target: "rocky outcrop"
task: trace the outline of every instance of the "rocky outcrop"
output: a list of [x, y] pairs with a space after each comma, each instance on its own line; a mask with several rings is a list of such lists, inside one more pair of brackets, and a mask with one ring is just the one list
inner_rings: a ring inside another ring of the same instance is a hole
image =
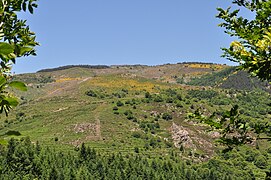
[[196, 146], [194, 145], [192, 140], [190, 136], [189, 137], [189, 132], [184, 127], [176, 125], [174, 122], [171, 127], [172, 137], [175, 147], [179, 147], [178, 148], [182, 145], [186, 148], [196, 148]]
[[173, 123], [170, 129], [172, 134], [172, 137], [175, 147], [179, 148], [182, 146], [187, 149], [191, 149], [194, 151], [199, 150], [205, 152], [207, 156], [204, 157], [210, 157], [214, 152], [214, 148], [212, 142], [212, 137], [208, 135], [203, 131], [198, 129], [193, 129], [184, 127], [180, 125], [178, 125], [173, 122]]

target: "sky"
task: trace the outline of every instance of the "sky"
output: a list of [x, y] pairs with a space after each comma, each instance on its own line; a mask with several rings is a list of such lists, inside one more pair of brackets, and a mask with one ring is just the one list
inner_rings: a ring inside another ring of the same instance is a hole
[[[32, 15], [28, 13], [20, 13], [20, 18], [26, 19], [32, 31], [36, 32], [37, 40], [41, 45], [37, 49], [37, 57], [18, 58], [16, 64], [11, 72], [20, 73], [35, 72], [41, 69], [50, 68], [67, 65], [87, 64], [94, 65], [100, 64], [105, 65], [140, 64], [149, 65], [156, 65], [188, 61], [207, 62], [226, 64], [232, 65], [233, 63], [220, 57], [222, 53], [220, 47], [228, 47], [230, 43], [233, 39], [229, 38], [218, 25], [221, 21], [215, 17], [217, 13], [216, 7], [221, 7], [226, 8], [232, 5], [230, 0], [190, 0], [188, 1], [178, 0], [78, 0], [74, 1], [70, 0], [39, 0], [38, 4], [39, 6]], [[245, 16], [247, 12], [242, 12]]]

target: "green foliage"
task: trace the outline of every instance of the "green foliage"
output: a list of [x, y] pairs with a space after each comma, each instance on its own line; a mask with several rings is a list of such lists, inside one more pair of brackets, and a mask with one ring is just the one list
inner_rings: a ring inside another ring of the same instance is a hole
[[87, 90], [85, 94], [88, 96], [93, 97], [97, 97], [97, 96], [96, 92], [92, 90], [88, 90], [88, 92]]
[[228, 49], [223, 47], [224, 53], [223, 57], [225, 57], [232, 61], [240, 63], [241, 69], [245, 69], [257, 76], [261, 79], [266, 80], [271, 80], [270, 66], [271, 58], [270, 60], [271, 32], [271, 0], [265, 0], [261, 1], [249, 0], [246, 1], [242, 0], [236, 0], [232, 2], [238, 5], [238, 6], [243, 7], [255, 14], [255, 18], [253, 19], [245, 18], [238, 15], [239, 10], [230, 11], [230, 8], [226, 9], [218, 8], [219, 14], [216, 16], [224, 21], [224, 22], [218, 25], [226, 29], [226, 33], [239, 39], [238, 41], [233, 41]]
[[119, 107], [123, 106], [124, 105], [121, 101], [117, 101], [116, 105]]
[[43, 84], [55, 82], [55, 79], [51, 76], [39, 74], [34, 74], [30, 73], [32, 74], [23, 74], [15, 75], [13, 78], [14, 81], [22, 81], [29, 84], [37, 83], [38, 84]]
[[14, 64], [16, 62], [16, 58], [24, 56], [36, 55], [34, 47], [39, 44], [35, 41], [35, 33], [31, 32], [29, 28], [26, 24], [25, 20], [18, 19], [17, 13], [21, 11], [27, 11], [27, 8], [30, 13], [33, 13], [33, 9], [37, 7], [36, 0], [2, 0], [0, 3], [0, 57], [1, 61], [0, 78], [0, 103], [1, 109], [0, 113], [5, 112], [6, 115], [8, 115], [8, 111], [13, 107], [18, 105], [18, 100], [5, 90], [8, 86], [19, 90], [26, 91], [26, 87], [24, 83], [16, 81], [10, 81], [10, 74], [11, 64]]
[[47, 69], [43, 69], [36, 72], [51, 72], [63, 70], [74, 68], [79, 68], [94, 69], [106, 69], [110, 68], [110, 66], [104, 65], [66, 65], [68, 66], [63, 66], [55, 68]]
[[[157, 158], [147, 158], [141, 155], [141, 150], [137, 147], [133, 148], [133, 152], [128, 155], [116, 154], [112, 153], [108, 154], [102, 154], [87, 146], [83, 143], [77, 152], [71, 151], [66, 153], [43, 147], [38, 144], [32, 144], [29, 138], [19, 140], [11, 139], [6, 148], [2, 148], [0, 156], [0, 177], [3, 179], [193, 179], [197, 180], [208, 179], [253, 179], [257, 178], [262, 179], [266, 178], [269, 171], [265, 168], [271, 157], [266, 157], [256, 150], [251, 151], [246, 154], [246, 149], [244, 148], [237, 152], [229, 152], [223, 153], [220, 157], [214, 158], [204, 163], [198, 163], [192, 164], [187, 161], [181, 159], [173, 153], [168, 156]], [[245, 160], [244, 157], [253, 153], [256, 154], [256, 165]], [[151, 147], [158, 146], [157, 141], [153, 137], [146, 146]], [[171, 146], [170, 142], [166, 145]]]
[[118, 109], [117, 105], [116, 107], [115, 105], [113, 108], [113, 111], [117, 111]]
[[[268, 122], [263, 121], [261, 122], [257, 122], [253, 123], [247, 120], [240, 116], [237, 104], [231, 108], [231, 111], [225, 111], [222, 113], [215, 112], [210, 116], [205, 116], [197, 109], [193, 114], [189, 114], [189, 119], [196, 119], [200, 122], [209, 125], [212, 129], [218, 131], [220, 134], [220, 138], [216, 141], [227, 146], [226, 150], [231, 150], [235, 147], [240, 146], [244, 144], [248, 144], [252, 143], [255, 133], [257, 136], [256, 141], [263, 139], [260, 137], [261, 134], [270, 135], [269, 128], [270, 130], [271, 124]], [[271, 139], [269, 138], [262, 138], [265, 139]]]
[[9, 131], [5, 133], [5, 135], [12, 136], [19, 136], [22, 134], [18, 131], [10, 130]]
[[155, 103], [156, 102], [163, 102], [164, 101], [161, 95], [155, 95], [153, 99]]
[[216, 91], [212, 90], [189, 90], [188, 93], [188, 95], [192, 97], [192, 98], [203, 99], [211, 99], [217, 96], [219, 94]]
[[151, 94], [148, 92], [145, 93], [145, 98], [151, 98]]
[[214, 86], [222, 82], [224, 78], [228, 77], [228, 76], [236, 70], [236, 67], [229, 67], [227, 68], [222, 70], [218, 72], [212, 72], [214, 73], [204, 75], [200, 77], [198, 77], [192, 78], [189, 82], [185, 83], [189, 85], [204, 86]]
[[137, 147], [134, 148], [135, 153], [139, 153], [139, 148]]
[[162, 117], [163, 119], [169, 121], [167, 120], [172, 120], [172, 115], [168, 113], [163, 113]]
[[142, 133], [137, 131], [136, 131], [132, 133], [132, 137], [137, 138], [141, 138], [142, 137]]

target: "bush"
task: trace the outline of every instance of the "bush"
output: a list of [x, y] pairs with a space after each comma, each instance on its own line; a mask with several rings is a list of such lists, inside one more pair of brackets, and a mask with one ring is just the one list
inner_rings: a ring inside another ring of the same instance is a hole
[[178, 96], [176, 96], [178, 100], [182, 101], [183, 99], [182, 100], [182, 95], [178, 94], [176, 95]]
[[176, 107], [181, 108], [183, 108], [183, 104], [181, 102], [177, 102]]
[[155, 102], [163, 102], [163, 98], [161, 96], [157, 95], [154, 99]]
[[173, 147], [173, 143], [168, 141], [165, 141], [165, 144], [167, 148], [169, 148]]
[[117, 105], [116, 107], [115, 105], [113, 108], [114, 111], [117, 111], [118, 109]]
[[91, 90], [87, 91], [85, 94], [88, 96], [93, 97], [97, 97], [97, 93], [96, 95], [95, 91]]
[[128, 114], [127, 117], [128, 120], [130, 120], [134, 119], [134, 116], [132, 114]]
[[163, 119], [166, 120], [171, 120], [172, 119], [172, 115], [168, 113], [164, 113], [162, 116]]
[[145, 93], [145, 98], [151, 98], [151, 94], [148, 92]]
[[136, 131], [132, 133], [132, 136], [135, 138], [141, 138], [142, 134], [139, 132]]
[[125, 114], [126, 116], [130, 114], [133, 114], [131, 110], [127, 110], [124, 112], [124, 116]]
[[257, 156], [259, 157], [256, 157], [255, 165], [260, 168], [262, 169], [266, 168], [267, 164], [268, 164], [266, 159], [265, 156], [261, 155]]
[[137, 147], [135, 147], [134, 150], [135, 153], [139, 153], [139, 148]]
[[115, 104], [118, 106], [120, 106], [118, 107], [125, 105], [120, 101], [119, 101]]
[[173, 98], [170, 97], [166, 99], [166, 103], [173, 103]]

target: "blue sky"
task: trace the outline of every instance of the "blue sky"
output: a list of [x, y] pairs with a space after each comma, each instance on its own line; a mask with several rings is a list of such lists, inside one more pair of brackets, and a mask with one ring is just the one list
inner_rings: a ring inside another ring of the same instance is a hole
[[169, 63], [174, 63], [186, 61], [196, 61], [233, 64], [227, 60], [220, 58], [221, 52], [220, 47], [227, 47], [232, 40], [217, 25], [220, 21], [214, 17], [217, 13], [216, 8], [221, 7], [225, 8], [231, 5], [229, 0], [192, 0], [188, 1], [176, 0], [84, 0], [79, 0], [75, 1], [67, 0], [40, 0], [38, 8], [33, 15], [27, 14], [20, 14], [21, 17], [27, 19], [31, 29], [36, 32], [37, 38], [41, 45], [37, 50], [38, 56], [18, 59], [12, 71], [16, 73], [34, 72], [41, 69], [74, 64], [104, 64], [108, 65], [117, 64], [140, 64], [153, 65]]

